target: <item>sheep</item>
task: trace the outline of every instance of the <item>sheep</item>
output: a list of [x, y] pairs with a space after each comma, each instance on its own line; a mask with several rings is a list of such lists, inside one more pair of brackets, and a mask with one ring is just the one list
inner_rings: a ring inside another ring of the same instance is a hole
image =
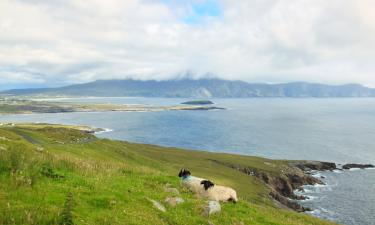
[[179, 173], [179, 175], [178, 175], [182, 180], [182, 185], [191, 191], [199, 195], [200, 193], [204, 191], [204, 189], [202, 185], [201, 186], [201, 181], [205, 180], [205, 179], [197, 177], [191, 175], [190, 171], [185, 169], [182, 169]]
[[204, 186], [204, 191], [200, 192], [201, 196], [214, 201], [219, 201], [226, 202], [231, 201], [234, 203], [238, 202], [236, 191], [229, 187], [222, 186], [218, 185], [216, 185], [212, 182], [208, 180], [203, 180], [199, 183]]

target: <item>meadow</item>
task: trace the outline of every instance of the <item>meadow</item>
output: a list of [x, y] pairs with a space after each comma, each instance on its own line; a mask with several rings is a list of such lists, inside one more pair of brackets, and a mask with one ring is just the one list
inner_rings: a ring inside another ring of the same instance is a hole
[[[256, 177], [248, 175], [225, 165], [230, 163], [247, 167], [275, 176], [283, 176], [282, 171], [288, 169], [288, 162], [255, 157], [198, 151], [193, 151], [98, 138], [91, 134], [71, 126], [35, 124], [0, 125], [0, 224], [156, 224], [234, 224], [296, 224], [334, 224], [308, 215], [280, 207], [269, 195], [270, 191], [269, 187]], [[222, 203], [222, 212], [207, 217], [202, 212], [207, 200], [200, 199], [181, 187], [178, 173], [181, 168], [188, 168], [194, 175], [211, 179], [216, 183], [229, 186], [235, 189], [239, 197], [239, 203]], [[177, 188], [185, 202], [175, 207], [164, 204], [164, 199], [172, 194], [165, 191], [166, 187]], [[166, 212], [160, 211], [153, 206], [149, 199], [158, 201], [166, 206]]]

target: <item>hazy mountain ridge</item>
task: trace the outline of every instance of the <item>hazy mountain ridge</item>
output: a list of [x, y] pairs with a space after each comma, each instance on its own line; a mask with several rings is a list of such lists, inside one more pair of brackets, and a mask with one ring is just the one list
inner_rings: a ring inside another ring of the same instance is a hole
[[237, 98], [260, 97], [375, 97], [375, 89], [356, 84], [336, 85], [338, 86], [314, 83], [300, 82], [277, 84], [249, 83], [242, 81], [233, 81], [217, 79], [201, 79], [197, 80], [189, 79], [170, 80], [162, 81], [151, 80], [145, 81], [128, 79], [124, 80], [98, 80], [93, 82], [56, 88], [26, 89], [17, 89], [1, 92], [1, 94], [12, 95], [43, 95], [54, 96], [58, 95], [71, 96], [131, 96], [154, 97], [171, 97], [204, 98], [214, 97], [223, 98]]

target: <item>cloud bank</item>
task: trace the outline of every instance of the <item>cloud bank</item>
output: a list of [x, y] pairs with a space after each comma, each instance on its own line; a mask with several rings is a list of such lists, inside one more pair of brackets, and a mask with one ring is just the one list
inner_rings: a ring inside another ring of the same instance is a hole
[[186, 1], [170, 0], [64, 0], [1, 0], [0, 5], [0, 87], [27, 84], [31, 86], [60, 85], [85, 82], [100, 79], [126, 78], [145, 79], [168, 79], [188, 73], [195, 78], [209, 75], [232, 80], [237, 79], [252, 82], [278, 82], [301, 81], [319, 82], [332, 84], [351, 83], [360, 83], [375, 87], [375, 13], [375, 2], [371, 0], [327, 0], [255, 0], [249, 1], [217, 0], [190, 0]]

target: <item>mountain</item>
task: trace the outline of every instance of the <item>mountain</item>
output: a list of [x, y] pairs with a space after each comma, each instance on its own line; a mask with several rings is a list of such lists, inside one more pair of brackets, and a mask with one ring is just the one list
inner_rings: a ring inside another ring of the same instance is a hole
[[207, 98], [211, 97], [224, 98], [272, 97], [375, 97], [375, 89], [370, 88], [357, 84], [336, 85], [338, 86], [313, 83], [299, 82], [276, 84], [250, 83], [242, 81], [233, 81], [218, 79], [201, 79], [197, 80], [189, 79], [184, 79], [160, 81], [151, 80], [145, 81], [128, 79], [124, 80], [98, 80], [93, 82], [56, 88], [22, 89], [15, 89], [2, 92], [0, 94], [4, 95], [21, 96], [30, 95], [34, 96], [38, 95], [49, 96], [130, 96], [157, 97], [175, 97], [198, 98]]

